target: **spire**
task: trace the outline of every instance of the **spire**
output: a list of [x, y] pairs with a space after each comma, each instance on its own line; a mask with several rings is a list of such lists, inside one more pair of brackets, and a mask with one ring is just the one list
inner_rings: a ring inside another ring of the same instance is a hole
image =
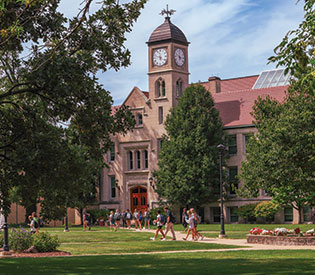
[[164, 9], [160, 12], [160, 16], [161, 14], [162, 16], [166, 14], [165, 20], [166, 19], [170, 19], [170, 16], [174, 14], [176, 11], [177, 10], [170, 9], [172, 10], [168, 10], [168, 3], [166, 6], [166, 10]]

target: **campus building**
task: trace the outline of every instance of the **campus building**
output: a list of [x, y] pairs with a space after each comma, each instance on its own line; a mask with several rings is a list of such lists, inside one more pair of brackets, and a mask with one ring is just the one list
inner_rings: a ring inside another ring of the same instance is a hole
[[[149, 91], [144, 91], [137, 87], [133, 88], [123, 103], [129, 106], [136, 120], [135, 129], [126, 135], [117, 135], [113, 137], [113, 145], [106, 158], [109, 168], [104, 168], [101, 174], [101, 183], [99, 193], [99, 207], [111, 209], [145, 209], [148, 205], [153, 208], [158, 206], [158, 197], [154, 189], [155, 185], [151, 178], [153, 171], [157, 170], [162, 137], [165, 132], [164, 121], [171, 107], [175, 107], [185, 89], [189, 84], [189, 43], [183, 32], [171, 22], [167, 15], [163, 24], [156, 28], [147, 41], [148, 51], [148, 73]], [[228, 147], [230, 157], [228, 161], [229, 183], [235, 183], [235, 177], [240, 171], [241, 162], [246, 159], [246, 145], [250, 133], [255, 132], [250, 113], [255, 100], [259, 96], [270, 95], [280, 101], [284, 98], [289, 76], [285, 76], [282, 69], [263, 72], [259, 75], [248, 76], [230, 79], [221, 79], [213, 75], [206, 81], [201, 83], [212, 95], [224, 125], [224, 129], [228, 137]], [[242, 222], [236, 214], [236, 208], [247, 204], [270, 200], [271, 198], [262, 190], [259, 197], [250, 199], [238, 198], [233, 191], [229, 191], [228, 200], [224, 202], [225, 219], [227, 223]], [[215, 201], [201, 207], [201, 213], [206, 222], [215, 223], [220, 221], [219, 203]], [[298, 223], [298, 216], [294, 209], [286, 208], [275, 217], [275, 222], [281, 223], [286, 222]], [[310, 217], [309, 211], [305, 211], [304, 220], [308, 221]]]
[[[136, 120], [135, 129], [126, 135], [117, 135], [112, 137], [113, 144], [111, 149], [105, 157], [109, 168], [105, 168], [101, 171], [98, 207], [110, 209], [145, 209], [148, 205], [152, 208], [158, 207], [158, 196], [154, 189], [155, 184], [151, 179], [153, 171], [157, 170], [162, 137], [165, 133], [164, 122], [170, 109], [176, 106], [178, 101], [189, 84], [189, 43], [184, 33], [170, 21], [169, 15], [162, 24], [154, 30], [147, 41], [148, 51], [148, 73], [149, 91], [144, 91], [137, 87], [133, 88], [123, 103], [129, 106]], [[258, 96], [270, 95], [280, 101], [284, 98], [289, 76], [285, 76], [282, 70], [271, 70], [260, 74], [229, 79], [221, 79], [215, 76], [210, 76], [206, 82], [200, 82], [212, 95], [224, 125], [224, 129], [228, 137], [229, 158], [227, 163], [229, 175], [229, 184], [235, 184], [235, 177], [240, 171], [241, 163], [246, 159], [246, 145], [250, 133], [255, 132], [250, 113], [253, 105]], [[235, 211], [238, 206], [265, 201], [272, 199], [262, 189], [259, 197], [250, 199], [238, 198], [233, 191], [228, 191], [228, 198], [224, 204], [225, 223], [242, 222]], [[220, 211], [218, 201], [214, 202], [201, 206], [201, 214], [205, 222], [214, 223], [220, 223]], [[298, 223], [298, 214], [293, 208], [286, 208], [275, 216], [275, 223]], [[11, 213], [8, 218], [9, 223], [16, 223], [23, 222], [25, 218], [25, 211], [22, 207], [13, 204]], [[69, 222], [73, 224], [80, 224], [80, 217], [74, 209], [68, 209]], [[304, 216], [304, 222], [310, 221], [311, 216], [311, 209], [305, 209]], [[179, 208], [176, 216], [181, 216]], [[60, 221], [50, 223], [60, 225]], [[113, 107], [113, 112], [119, 107]]]

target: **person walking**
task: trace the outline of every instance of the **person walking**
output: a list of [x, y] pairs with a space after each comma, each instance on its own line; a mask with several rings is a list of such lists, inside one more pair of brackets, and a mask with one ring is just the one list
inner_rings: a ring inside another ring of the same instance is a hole
[[127, 228], [130, 229], [131, 227], [131, 223], [132, 215], [129, 209], [127, 209], [126, 214], [126, 220]]
[[172, 240], [176, 240], [176, 236], [173, 228], [173, 224], [175, 223], [175, 218], [173, 214], [168, 208], [169, 207], [164, 207], [164, 211], [166, 212], [166, 230], [164, 234], [165, 234], [165, 237], [170, 230], [172, 234]]
[[162, 236], [162, 238], [163, 236], [162, 241], [164, 241], [166, 240], [165, 236], [166, 237], [163, 231], [163, 226], [165, 222], [165, 217], [161, 214], [161, 210], [158, 210], [157, 212], [157, 216], [156, 221], [155, 219], [153, 223], [157, 225], [157, 227], [154, 237], [149, 238], [154, 241], [157, 237], [160, 232]]
[[199, 231], [198, 233], [197, 226], [200, 222], [201, 221], [201, 217], [197, 214], [194, 208], [189, 209], [191, 210], [194, 220], [194, 230], [195, 240], [198, 240], [200, 237], [202, 241], [204, 238], [204, 237]]
[[109, 220], [110, 227], [110, 231], [111, 231], [113, 230], [113, 226], [114, 227], [114, 231], [118, 231], [117, 230], [115, 222], [114, 213], [113, 211], [110, 211]]
[[90, 218], [90, 213], [84, 212], [83, 217], [83, 231], [86, 231], [87, 226], [89, 231], [91, 230], [91, 225], [90, 220], [91, 216]]
[[117, 229], [121, 228], [120, 227], [121, 213], [120, 215], [119, 209], [116, 209], [116, 211], [114, 215], [115, 222], [116, 228]]
[[135, 223], [135, 227], [137, 231], [138, 225], [138, 214], [137, 209], [135, 209], [133, 215], [133, 216]]
[[40, 225], [40, 221], [39, 216], [38, 218], [36, 212], [33, 212], [32, 214], [32, 218], [34, 222], [34, 227], [37, 235], [39, 233]]
[[192, 235], [191, 240], [194, 240], [195, 239], [194, 228], [195, 227], [194, 224], [195, 224], [194, 222], [194, 218], [191, 211], [189, 210], [187, 211], [188, 219], [187, 221], [186, 219], [186, 223], [187, 223], [189, 228], [188, 229], [186, 237], [182, 239], [186, 241], [188, 239], [190, 232]]
[[148, 205], [147, 208], [144, 213], [144, 221], [145, 221], [144, 225], [144, 229], [148, 228], [146, 229], [150, 230], [150, 210]]
[[182, 217], [181, 216], [182, 220], [182, 224], [184, 228], [184, 232], [187, 232], [188, 228], [188, 223], [187, 225], [186, 219], [187, 221], [189, 217], [188, 217], [187, 213], [187, 209], [185, 208], [183, 208]]
[[35, 221], [33, 219], [32, 215], [30, 215], [29, 214], [28, 219], [30, 223], [28, 224], [30, 227], [30, 232], [33, 234], [37, 233], [36, 232], [35, 225]]
[[138, 216], [137, 222], [138, 222], [139, 229], [142, 230], [142, 223], [143, 217], [142, 212], [140, 209]]

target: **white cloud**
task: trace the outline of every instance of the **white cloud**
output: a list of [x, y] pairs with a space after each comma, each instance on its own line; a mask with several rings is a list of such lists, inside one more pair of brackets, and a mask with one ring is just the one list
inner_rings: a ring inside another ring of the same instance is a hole
[[[273, 54], [273, 50], [288, 30], [297, 28], [303, 17], [303, 4], [295, 5], [296, 0], [258, 0], [149, 0], [134, 27], [132, 32], [127, 35], [126, 47], [130, 49], [132, 56], [132, 66], [115, 73], [110, 71], [98, 75], [105, 88], [110, 90], [116, 104], [122, 103], [134, 86], [147, 91], [148, 81], [147, 73], [148, 67], [148, 51], [146, 43], [151, 33], [165, 20], [157, 14], [169, 3], [169, 9], [175, 9], [176, 13], [172, 17], [172, 22], [182, 30], [191, 43], [189, 47], [190, 81], [195, 82], [199, 80], [204, 81], [210, 76], [216, 74], [222, 78], [226, 78], [256, 74], [268, 68], [274, 68], [276, 65], [266, 65], [268, 57]], [[61, 9], [67, 9], [67, 13], [77, 11], [73, 7], [74, 0], [61, 0], [64, 5]]]

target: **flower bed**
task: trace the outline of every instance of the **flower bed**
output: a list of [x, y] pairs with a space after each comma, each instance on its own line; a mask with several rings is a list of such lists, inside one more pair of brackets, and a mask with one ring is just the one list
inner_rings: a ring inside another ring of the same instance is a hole
[[315, 242], [314, 229], [309, 230], [306, 232], [301, 232], [299, 228], [293, 230], [289, 230], [285, 228], [277, 228], [274, 230], [266, 230], [258, 228], [254, 228], [250, 230], [250, 233], [246, 237], [248, 243], [264, 244], [271, 245], [296, 245], [311, 246], [315, 246]]

